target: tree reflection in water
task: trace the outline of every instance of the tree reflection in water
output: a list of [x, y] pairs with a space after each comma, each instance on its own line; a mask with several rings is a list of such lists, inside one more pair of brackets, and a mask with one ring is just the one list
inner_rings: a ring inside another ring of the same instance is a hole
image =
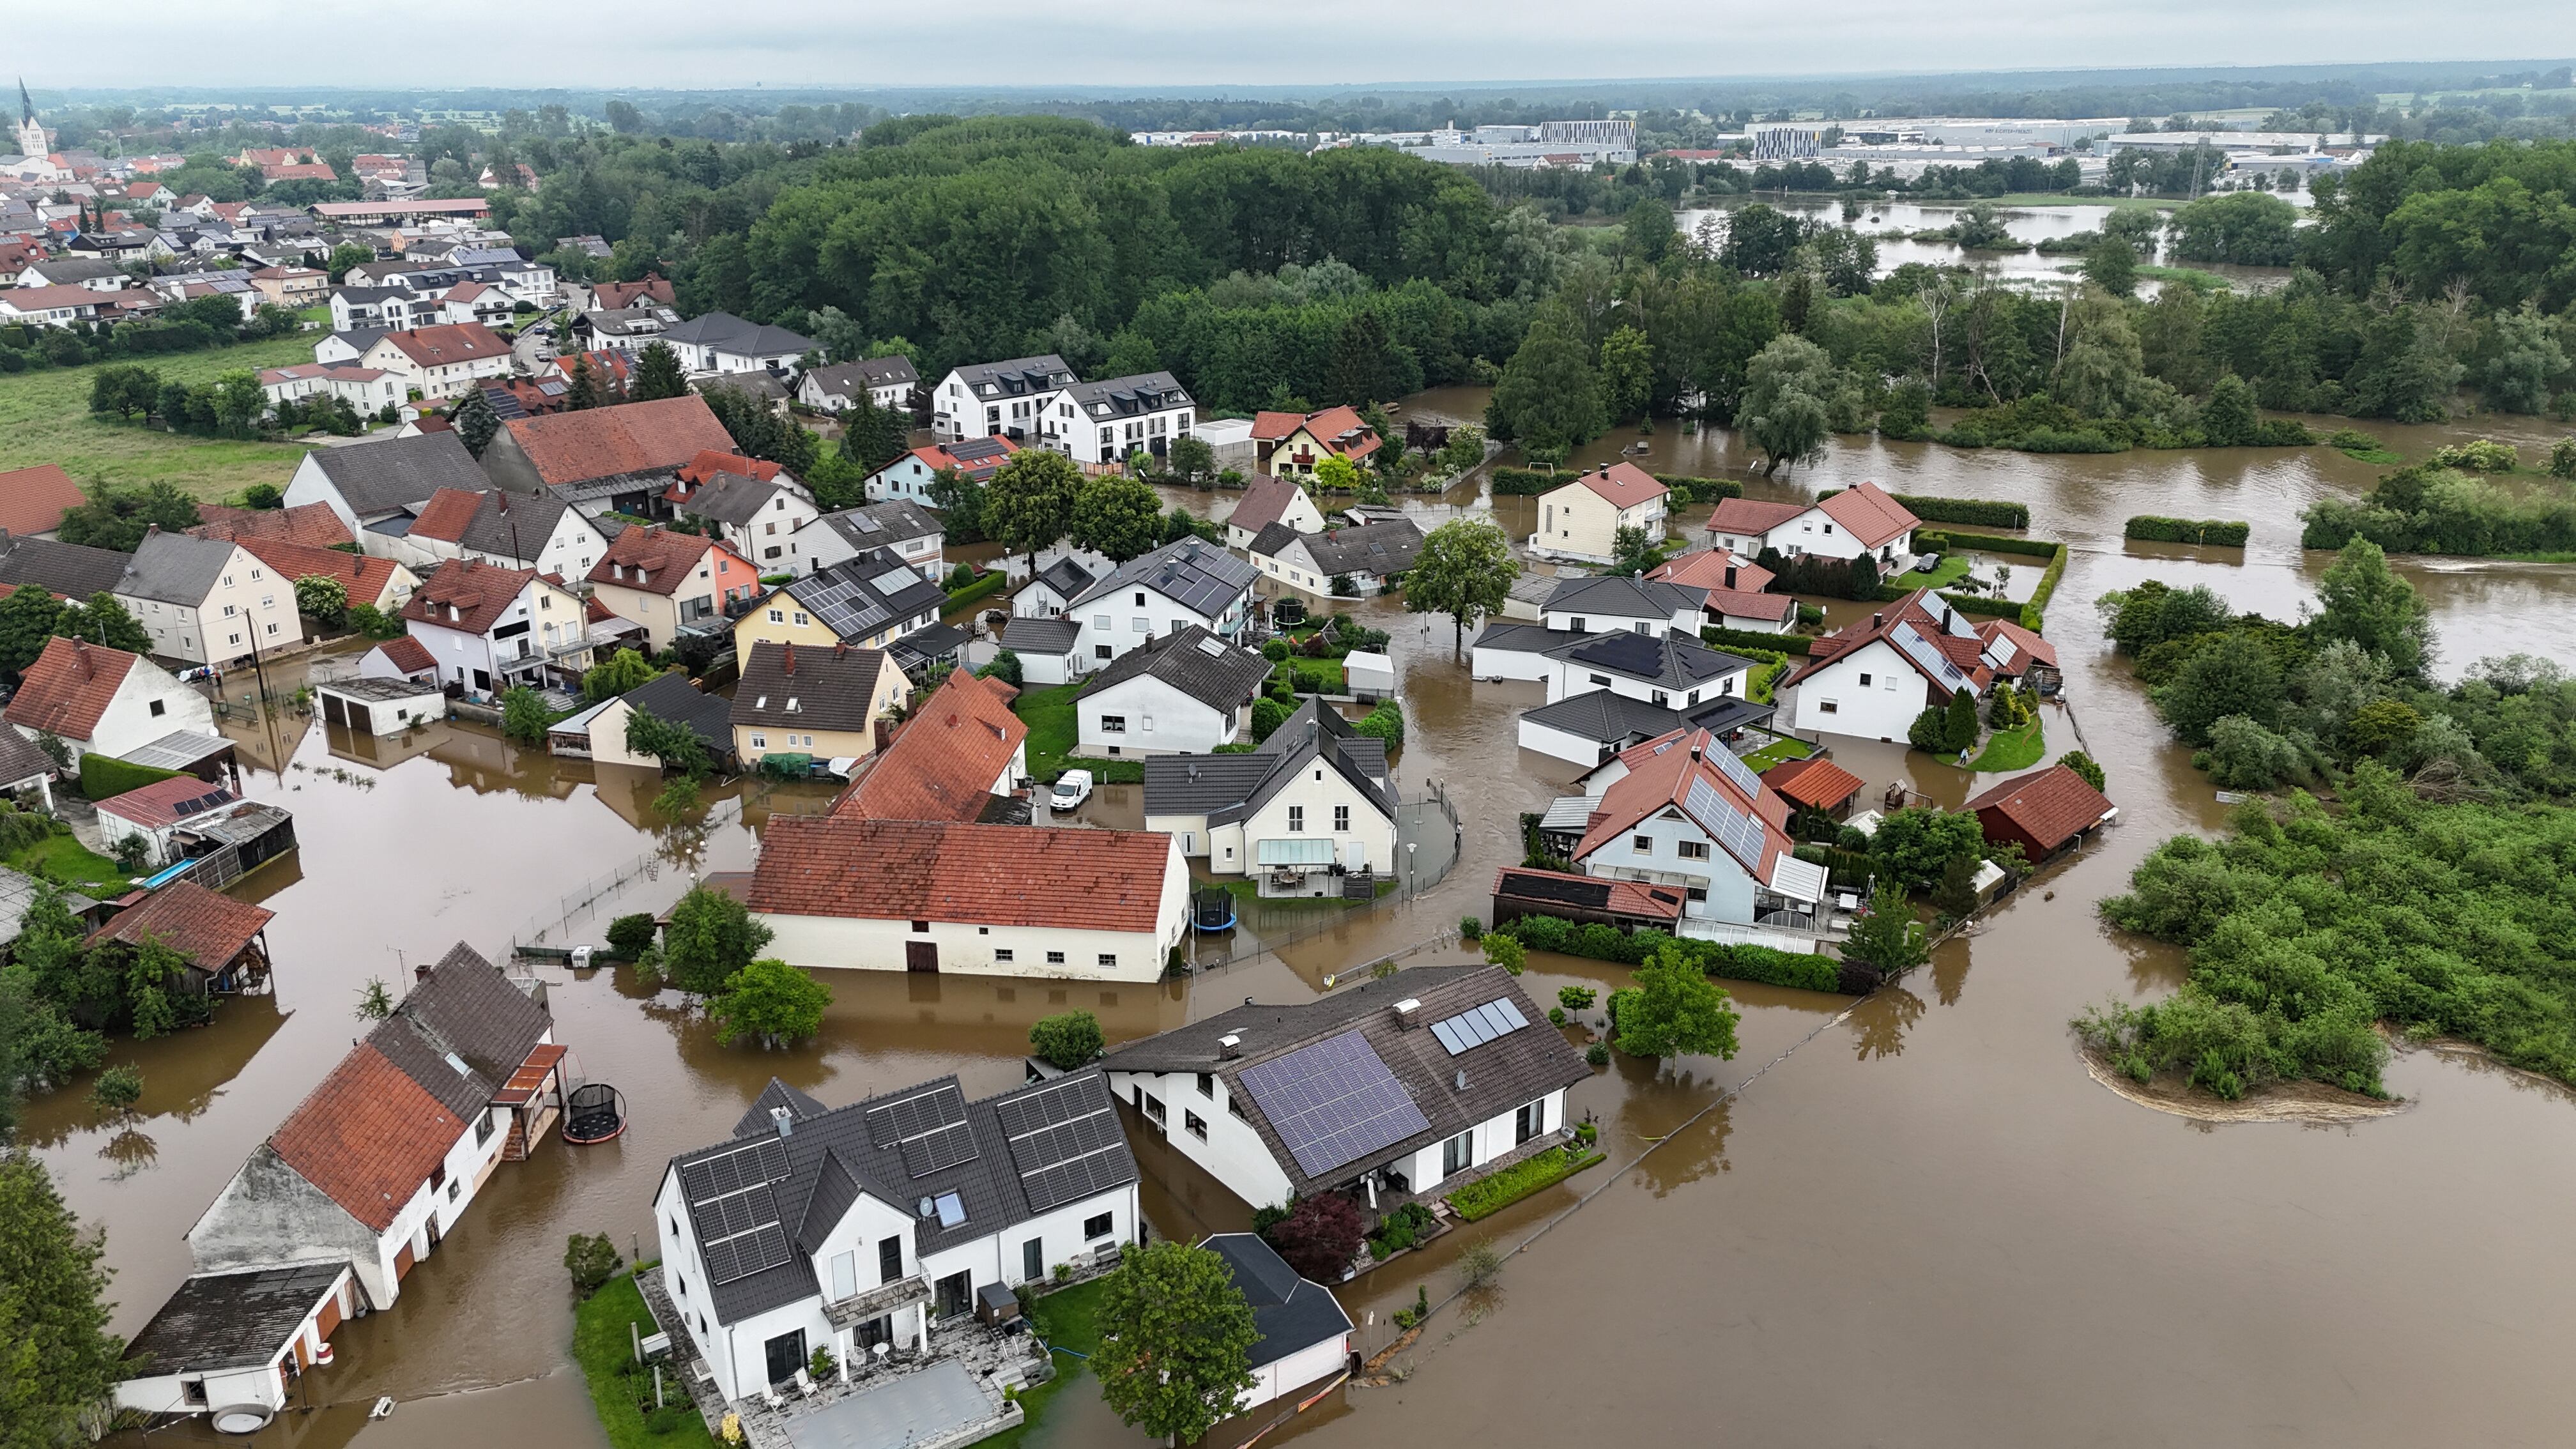
[[111, 1138], [100, 1147], [98, 1155], [114, 1164], [116, 1169], [107, 1178], [111, 1181], [122, 1181], [150, 1167], [157, 1161], [158, 1149], [153, 1138], [138, 1129], [130, 1127]]
[[1903, 987], [1885, 988], [1860, 1005], [1848, 1020], [1855, 1036], [1855, 1057], [1863, 1061], [1901, 1054], [1904, 1033], [1925, 1013], [1927, 1003]]

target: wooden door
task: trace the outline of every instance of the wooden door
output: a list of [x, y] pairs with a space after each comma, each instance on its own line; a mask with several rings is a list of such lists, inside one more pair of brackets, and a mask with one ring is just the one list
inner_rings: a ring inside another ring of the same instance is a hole
[[315, 1338], [326, 1343], [343, 1319], [342, 1291], [336, 1289], [332, 1296], [323, 1303], [315, 1319]]
[[338, 696], [322, 695], [323, 711], [326, 724], [346, 725], [347, 721], [344, 704]]
[[406, 1242], [399, 1250], [394, 1261], [394, 1272], [397, 1282], [405, 1277], [414, 1265], [414, 1252], [410, 1243]]
[[935, 942], [915, 940], [906, 942], [906, 969], [910, 972], [935, 974], [938, 970], [938, 950]]

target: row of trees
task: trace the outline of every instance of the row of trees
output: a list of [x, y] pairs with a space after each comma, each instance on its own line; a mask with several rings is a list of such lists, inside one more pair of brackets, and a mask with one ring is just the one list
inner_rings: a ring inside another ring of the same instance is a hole
[[62, 326], [13, 325], [0, 328], [0, 373], [199, 350], [293, 333], [301, 324], [291, 310], [263, 303], [246, 319], [234, 297], [218, 295], [167, 304], [155, 318], [118, 321], [76, 322]]

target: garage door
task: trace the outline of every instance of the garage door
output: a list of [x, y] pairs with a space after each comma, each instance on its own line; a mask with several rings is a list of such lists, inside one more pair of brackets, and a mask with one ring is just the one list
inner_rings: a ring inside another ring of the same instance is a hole
[[322, 697], [323, 713], [326, 724], [344, 726], [348, 723], [343, 700], [336, 695], [324, 694]]

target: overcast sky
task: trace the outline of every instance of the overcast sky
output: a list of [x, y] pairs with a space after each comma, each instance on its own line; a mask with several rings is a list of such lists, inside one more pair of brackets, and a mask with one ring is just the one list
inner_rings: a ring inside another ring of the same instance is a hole
[[1553, 0], [1298, 0], [907, 0], [446, 0], [426, 8], [364, 0], [115, 0], [103, 6], [44, 3], [13, 7], [7, 59], [33, 86], [244, 85], [538, 86], [680, 88], [754, 85], [1130, 85], [1183, 88], [1217, 84], [1448, 82], [2049, 68], [2469, 60], [2576, 55], [2576, 4], [2568, 0], [2048, 0], [1849, 0], [1811, 4], [1639, 0], [1608, 6]]

